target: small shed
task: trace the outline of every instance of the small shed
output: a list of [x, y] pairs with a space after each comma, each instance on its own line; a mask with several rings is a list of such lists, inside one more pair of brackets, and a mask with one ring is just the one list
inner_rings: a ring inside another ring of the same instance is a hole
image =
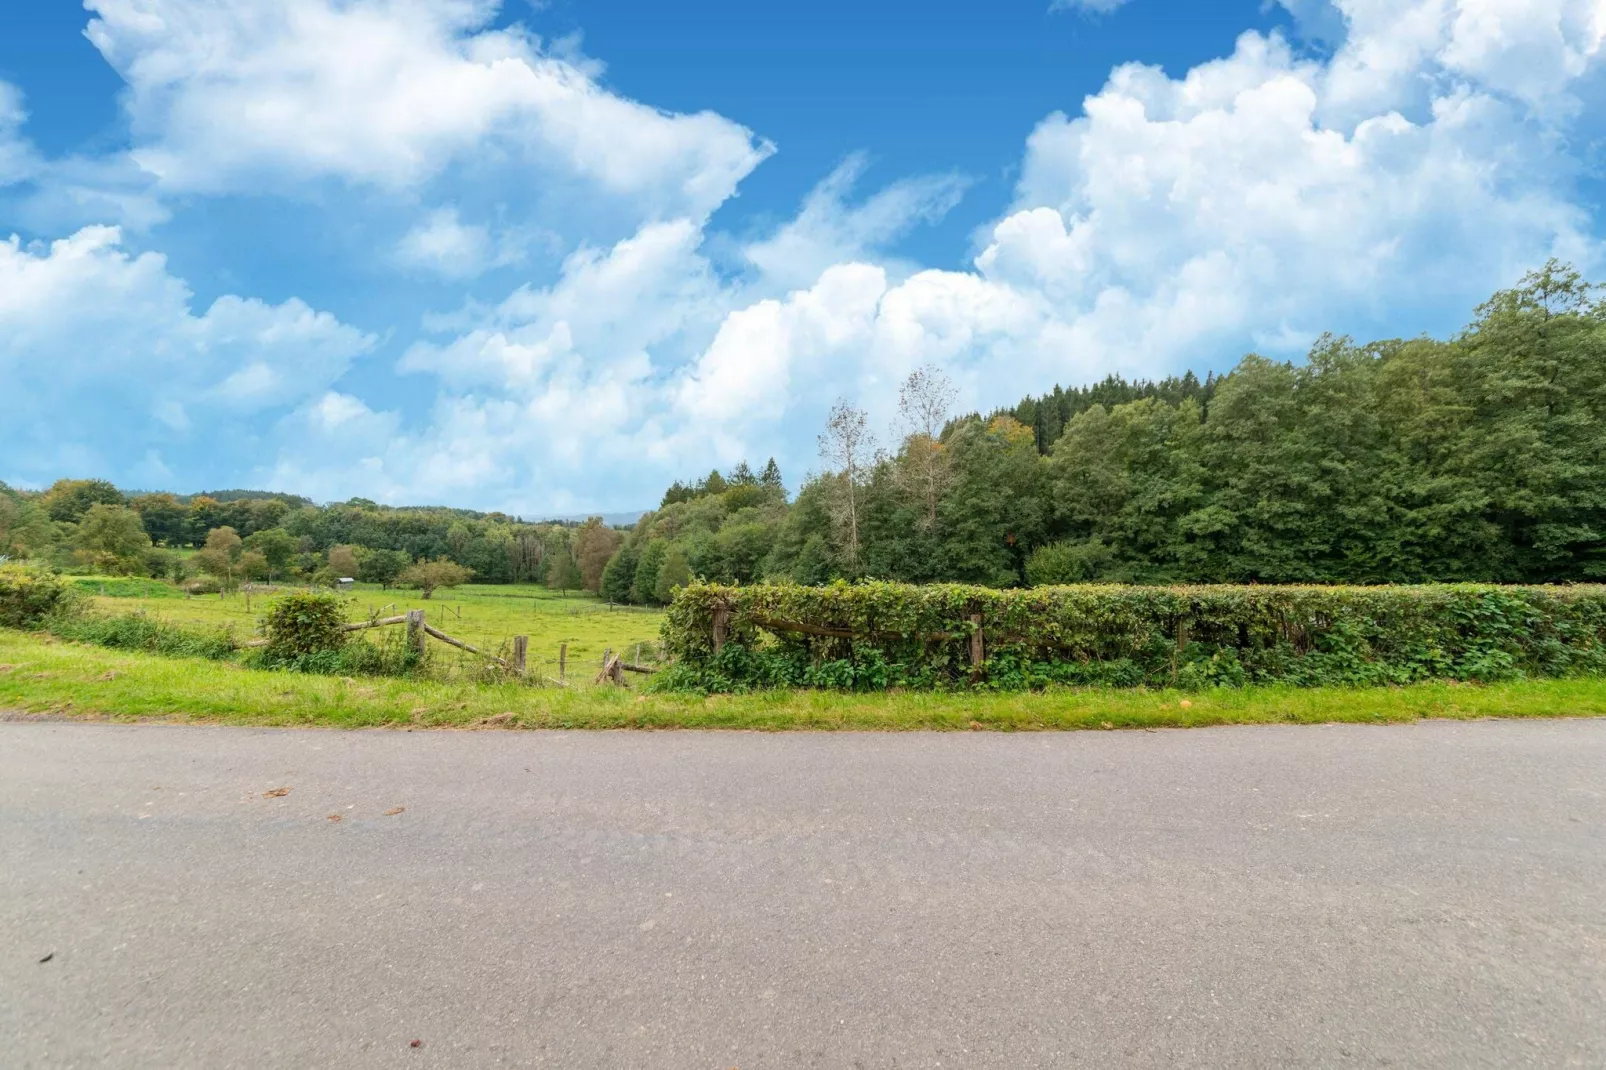
[[353, 592], [355, 581], [352, 577], [342, 577], [337, 580], [337, 590], [343, 592]]

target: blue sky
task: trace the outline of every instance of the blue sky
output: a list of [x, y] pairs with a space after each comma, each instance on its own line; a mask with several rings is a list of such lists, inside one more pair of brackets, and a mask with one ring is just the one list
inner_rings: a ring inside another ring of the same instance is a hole
[[22, 486], [93, 474], [138, 487], [266, 486], [333, 500], [351, 495], [551, 514], [650, 506], [669, 479], [776, 455], [793, 485], [811, 466], [823, 410], [841, 395], [865, 405], [890, 441], [897, 381], [928, 363], [954, 378], [967, 408], [988, 408], [1064, 382], [1228, 367], [1248, 350], [1295, 358], [1325, 329], [1367, 338], [1453, 331], [1479, 300], [1554, 254], [1601, 273], [1603, 0], [1280, 0], [1274, 3], [1101, 0], [926, 4], [827, 0], [805, 7], [698, 0], [668, 6], [628, 0], [94, 0], [0, 10], [0, 237], [0, 361], [0, 478]]

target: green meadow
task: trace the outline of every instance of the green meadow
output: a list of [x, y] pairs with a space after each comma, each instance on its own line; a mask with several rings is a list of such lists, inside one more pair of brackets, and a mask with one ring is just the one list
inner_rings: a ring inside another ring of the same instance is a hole
[[[438, 591], [425, 601], [417, 590], [388, 589], [360, 583], [351, 597], [350, 619], [399, 615], [413, 609], [424, 610], [428, 624], [487, 652], [499, 652], [516, 634], [529, 637], [529, 670], [556, 677], [560, 647], [567, 643], [568, 678], [595, 675], [608, 648], [623, 653], [627, 661], [655, 662], [663, 612], [636, 607], [610, 606], [590, 595], [556, 592], [538, 585], [470, 585]], [[77, 578], [75, 585], [91, 596], [96, 612], [112, 614], [139, 611], [184, 626], [229, 627], [242, 639], [255, 635], [272, 593], [186, 596], [181, 590], [160, 581], [112, 577]], [[432, 652], [437, 661], [456, 659], [458, 653], [432, 640]]]

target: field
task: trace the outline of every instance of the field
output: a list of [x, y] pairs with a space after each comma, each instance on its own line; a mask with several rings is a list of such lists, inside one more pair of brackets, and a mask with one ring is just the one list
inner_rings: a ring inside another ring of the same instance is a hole
[[[627, 659], [651, 662], [656, 656], [662, 612], [637, 608], [611, 607], [590, 595], [564, 594], [534, 585], [470, 585], [438, 592], [425, 601], [417, 590], [383, 589], [376, 585], [357, 584], [350, 619], [401, 614], [412, 609], [424, 609], [427, 621], [441, 631], [493, 653], [516, 634], [529, 636], [529, 669], [556, 677], [560, 644], [568, 644], [568, 677], [595, 676], [606, 648], [622, 652]], [[91, 595], [97, 612], [121, 613], [139, 610], [179, 624], [232, 627], [241, 638], [252, 635], [271, 595], [190, 596], [158, 581], [98, 577], [77, 580], [78, 586]], [[436, 658], [457, 657], [448, 647], [434, 643]]]
[[886, 693], [862, 695], [812, 691], [784, 691], [735, 696], [646, 695], [610, 687], [491, 685], [383, 678], [351, 679], [246, 669], [232, 663], [131, 654], [63, 642], [46, 635], [0, 629], [0, 710], [74, 718], [345, 727], [704, 728], [854, 730], [1018, 730], [1192, 727], [1223, 724], [1352, 722], [1383, 723], [1432, 718], [1606, 716], [1606, 680], [1597, 678], [1475, 686], [1441, 683], [1399, 688], [1340, 689], [1251, 688], [1188, 693], [1138, 690], [1052, 690], [1041, 693], [981, 694]]

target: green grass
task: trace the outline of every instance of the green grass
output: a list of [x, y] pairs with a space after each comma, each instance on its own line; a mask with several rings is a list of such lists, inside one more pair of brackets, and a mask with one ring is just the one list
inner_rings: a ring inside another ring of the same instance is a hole
[[85, 576], [71, 578], [71, 585], [82, 593], [94, 596], [104, 596], [108, 603], [126, 604], [135, 599], [160, 601], [181, 600], [186, 597], [185, 593], [173, 585], [155, 579], [120, 576]]
[[865, 695], [797, 691], [703, 698], [589, 687], [561, 688], [381, 678], [340, 678], [250, 670], [233, 663], [137, 654], [63, 642], [48, 636], [0, 629], [0, 709], [78, 718], [267, 725], [477, 727], [814, 729], [819, 730], [1015, 730], [1177, 727], [1254, 723], [1399, 722], [1427, 718], [1606, 716], [1606, 679], [1553, 680], [1484, 686], [1430, 684], [1388, 689], [1327, 689], [1255, 688], [1206, 692], [1071, 690], [1009, 695], [905, 693]]
[[[391, 616], [422, 608], [431, 626], [492, 653], [519, 634], [529, 636], [529, 668], [556, 677], [560, 643], [568, 645], [568, 676], [575, 677], [599, 670], [604, 650], [612, 648], [634, 661], [638, 644], [643, 662], [653, 661], [664, 613], [636, 608], [612, 608], [591, 595], [561, 594], [535, 585], [470, 585], [438, 592], [427, 601], [416, 590], [384, 590], [376, 585], [358, 584], [349, 617], [357, 621], [371, 614]], [[239, 637], [251, 637], [272, 596], [235, 594], [186, 597], [182, 591], [158, 581], [100, 578], [78, 578], [99, 612], [117, 614], [141, 609], [165, 622], [212, 627], [231, 626]], [[455, 659], [457, 654], [443, 645], [435, 644], [436, 659]], [[106, 584], [106, 597], [99, 596], [100, 584]]]

